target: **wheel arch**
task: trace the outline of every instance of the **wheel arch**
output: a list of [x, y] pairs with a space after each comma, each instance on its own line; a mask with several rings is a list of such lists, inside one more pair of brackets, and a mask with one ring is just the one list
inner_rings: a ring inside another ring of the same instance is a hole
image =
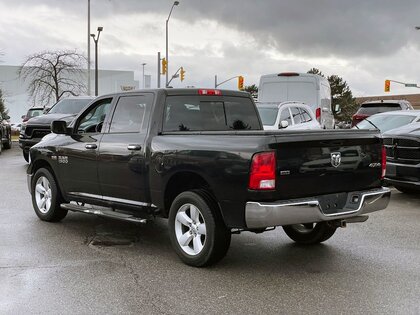
[[209, 183], [203, 176], [195, 172], [189, 171], [181, 171], [172, 175], [169, 180], [168, 180], [164, 190], [164, 205], [163, 216], [166, 217], [168, 216], [170, 207], [174, 199], [181, 193], [185, 191], [196, 190], [202, 190], [206, 192], [214, 200], [217, 205], [219, 213], [223, 216], [220, 205], [217, 200], [216, 196]]
[[34, 175], [40, 168], [45, 168], [49, 170], [54, 178], [55, 181], [62, 196], [64, 197], [63, 190], [60, 182], [57, 177], [56, 171], [52, 165], [47, 161], [43, 159], [38, 159], [34, 161], [33, 161], [28, 168], [28, 169], [27, 173], [30, 174]]

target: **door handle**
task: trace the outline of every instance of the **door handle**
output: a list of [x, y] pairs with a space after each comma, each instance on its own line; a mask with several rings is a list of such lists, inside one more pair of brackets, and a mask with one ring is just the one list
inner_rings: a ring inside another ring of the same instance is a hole
[[95, 144], [86, 144], [85, 147], [87, 149], [97, 149], [97, 145]]
[[135, 144], [129, 144], [127, 147], [128, 150], [141, 150], [141, 145]]

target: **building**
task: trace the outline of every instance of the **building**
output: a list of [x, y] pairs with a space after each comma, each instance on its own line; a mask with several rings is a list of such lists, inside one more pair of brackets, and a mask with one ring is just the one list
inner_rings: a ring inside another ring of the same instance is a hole
[[[28, 83], [21, 80], [18, 75], [19, 66], [0, 65], [0, 88], [3, 92], [6, 107], [9, 110], [10, 122], [17, 122], [21, 121], [21, 116], [25, 114], [28, 108], [35, 106], [40, 106], [53, 105], [51, 104], [35, 104], [30, 102], [30, 98], [27, 92]], [[134, 79], [134, 71], [104, 70], [99, 70], [98, 74], [99, 78], [98, 94], [101, 95], [126, 90], [139, 89], [139, 82]], [[91, 95], [94, 95], [95, 77], [94, 70], [91, 70]]]
[[386, 95], [378, 96], [360, 97], [356, 97], [356, 101], [359, 105], [360, 104], [366, 101], [385, 100], [406, 100], [410, 102], [413, 105], [414, 109], [419, 109], [420, 111], [420, 94], [407, 94], [405, 95]]

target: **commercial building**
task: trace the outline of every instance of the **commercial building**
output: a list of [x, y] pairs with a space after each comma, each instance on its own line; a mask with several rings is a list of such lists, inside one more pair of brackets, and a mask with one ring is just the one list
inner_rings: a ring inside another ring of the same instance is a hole
[[[36, 104], [30, 101], [30, 97], [27, 91], [28, 87], [28, 82], [21, 79], [18, 75], [19, 66], [0, 65], [0, 88], [3, 92], [3, 96], [5, 100], [5, 104], [9, 112], [11, 122], [21, 122], [21, 116], [25, 114], [28, 108], [35, 106], [50, 106], [53, 104]], [[101, 95], [125, 90], [138, 89], [139, 87], [139, 82], [134, 79], [134, 71], [104, 70], [99, 70], [98, 74], [99, 78], [99, 83], [98, 94]], [[91, 95], [94, 95], [95, 78], [93, 69], [91, 72], [91, 86], [92, 90]]]

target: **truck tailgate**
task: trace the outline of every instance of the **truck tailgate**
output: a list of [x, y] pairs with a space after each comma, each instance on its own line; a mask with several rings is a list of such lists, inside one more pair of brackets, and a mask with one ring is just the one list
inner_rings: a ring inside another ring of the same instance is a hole
[[332, 194], [376, 188], [381, 186], [381, 160], [382, 140], [379, 133], [371, 131], [362, 131], [351, 130], [347, 131], [335, 131], [295, 133], [284, 133], [275, 135], [276, 143], [271, 146], [275, 149], [277, 158], [277, 175], [275, 199], [285, 199]]

